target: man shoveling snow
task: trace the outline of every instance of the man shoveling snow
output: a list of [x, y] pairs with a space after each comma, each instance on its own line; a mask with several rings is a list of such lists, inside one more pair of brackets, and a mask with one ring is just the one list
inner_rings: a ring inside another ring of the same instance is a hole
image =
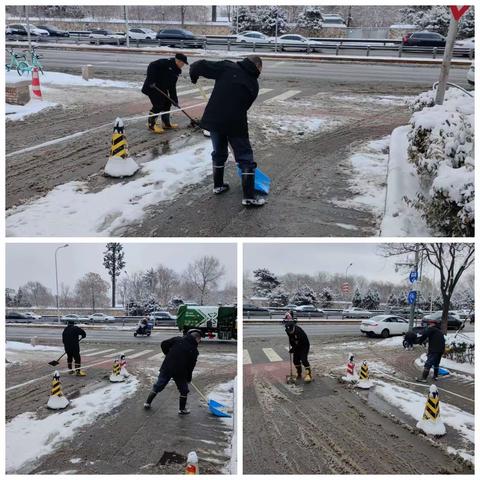
[[416, 378], [418, 382], [426, 383], [431, 368], [433, 367], [433, 379], [434, 381], [438, 379], [440, 361], [445, 350], [445, 338], [440, 329], [440, 324], [436, 322], [429, 322], [429, 326], [418, 340], [417, 342], [421, 344], [428, 340], [428, 347], [427, 358], [421, 378]]

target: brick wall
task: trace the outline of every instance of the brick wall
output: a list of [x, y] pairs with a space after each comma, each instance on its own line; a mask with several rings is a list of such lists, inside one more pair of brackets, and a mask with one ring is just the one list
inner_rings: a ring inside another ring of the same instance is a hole
[[21, 81], [14, 83], [10, 84], [6, 83], [6, 103], [11, 104], [20, 105], [24, 105], [30, 101], [30, 81]]

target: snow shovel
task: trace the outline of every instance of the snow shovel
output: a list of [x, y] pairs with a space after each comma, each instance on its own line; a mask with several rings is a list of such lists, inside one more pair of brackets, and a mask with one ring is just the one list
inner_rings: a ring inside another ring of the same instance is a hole
[[289, 384], [296, 384], [296, 380], [293, 374], [293, 369], [292, 354], [293, 353], [289, 352], [290, 364], [290, 374], [286, 376], [286, 383]]
[[204, 401], [206, 402], [210, 412], [214, 415], [220, 417], [231, 417], [231, 414], [227, 413], [228, 407], [212, 399], [208, 400], [206, 398], [197, 386], [192, 382], [190, 383]]
[[186, 111], [180, 108], [179, 104], [175, 102], [164, 92], [160, 89], [154, 84], [149, 85], [160, 93], [172, 103], [176, 108], [181, 110], [190, 120], [192, 128], [193, 127], [200, 127], [199, 121], [190, 116]]
[[[56, 360], [54, 360], [50, 362], [47, 363], [52, 366], [56, 366], [59, 365], [59, 360], [60, 362], [61, 358], [66, 355], [66, 352], [65, 352]], [[79, 343], [81, 341], [80, 339]]]

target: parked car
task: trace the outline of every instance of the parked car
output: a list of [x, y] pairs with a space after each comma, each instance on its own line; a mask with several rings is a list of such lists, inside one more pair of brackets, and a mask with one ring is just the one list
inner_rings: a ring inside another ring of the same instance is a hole
[[443, 35], [433, 32], [415, 32], [406, 34], [402, 39], [403, 46], [431, 47], [445, 47], [446, 41], [445, 37]]
[[173, 315], [172, 315], [167, 311], [156, 311], [151, 313], [148, 317], [149, 320], [157, 327], [160, 323], [171, 322], [175, 323], [177, 317]]
[[394, 315], [377, 315], [362, 321], [360, 327], [360, 331], [370, 337], [379, 336], [386, 338], [392, 335], [402, 335], [408, 331], [409, 327], [409, 322], [405, 318]]
[[[423, 327], [427, 327], [429, 322], [441, 323], [442, 317], [442, 311], [438, 311], [431, 314], [427, 315], [422, 318], [421, 325]], [[452, 312], [448, 312], [448, 329], [458, 329], [463, 324], [462, 320], [458, 316], [458, 315]]]
[[268, 317], [270, 316], [270, 312], [267, 308], [261, 307], [251, 304], [244, 304], [243, 307], [243, 315], [248, 318], [250, 316], [257, 316]]
[[[386, 315], [387, 314], [393, 314], [401, 316], [408, 317], [409, 319], [411, 308], [410, 310], [410, 306], [400, 307], [393, 307], [387, 306], [385, 310]], [[422, 309], [416, 308], [415, 311], [415, 318], [422, 318], [425, 313]]]
[[352, 308], [344, 309], [342, 312], [342, 317], [345, 318], [356, 318], [360, 319], [365, 318], [370, 318], [372, 315], [372, 313], [362, 308], [356, 307], [350, 307]]
[[88, 317], [88, 320], [93, 323], [100, 323], [115, 322], [115, 317], [101, 313], [94, 313]]
[[256, 44], [258, 43], [265, 44], [274, 42], [274, 38], [268, 36], [260, 32], [248, 31], [238, 34], [236, 38], [236, 42], [242, 44]]
[[88, 322], [89, 318], [85, 316], [81, 316], [76, 314], [68, 314], [61, 317], [61, 321], [66, 323], [67, 322], [72, 320], [77, 323], [84, 323]]
[[36, 27], [43, 30], [44, 30], [48, 32], [50, 36], [55, 37], [70, 37], [70, 33], [68, 31], [59, 29], [56, 27], [49, 25], [43, 25], [41, 26]]
[[34, 313], [32, 312], [24, 312], [24, 315], [31, 319], [38, 320], [42, 318], [42, 316]]
[[[282, 52], [288, 49], [293, 50], [299, 50], [306, 51], [309, 49], [313, 51], [320, 51], [321, 42], [310, 40], [305, 37], [301, 35], [293, 34], [287, 34], [280, 36], [277, 40], [277, 44]], [[270, 43], [275, 43], [275, 38], [274, 40]]]
[[13, 312], [7, 312], [6, 315], [6, 319], [9, 320], [13, 320], [15, 324], [16, 323], [31, 323], [32, 321], [33, 320], [24, 313], [18, 312], [11, 311]]
[[88, 37], [90, 41], [90, 44], [110, 44], [115, 45], [119, 44], [121, 45], [126, 43], [126, 38], [124, 33], [118, 32], [114, 32], [110, 30], [104, 29], [96, 29], [92, 30]]
[[470, 37], [472, 38], [468, 38], [461, 40], [456, 41], [453, 48], [458, 49], [465, 50], [464, 55], [464, 56], [468, 56], [470, 55], [470, 51], [473, 50], [473, 54], [475, 49], [474, 37]]
[[23, 35], [27, 36], [29, 30], [31, 36], [42, 37], [49, 36], [49, 32], [45, 30], [39, 28], [31, 24], [30, 24], [29, 28], [27, 24], [16, 24], [10, 25], [8, 27], [13, 35]]
[[324, 314], [323, 310], [319, 309], [312, 305], [302, 305], [297, 307], [295, 311], [295, 316], [298, 317], [311, 317], [313, 316], [318, 317], [322, 317]]
[[171, 47], [179, 46], [196, 47], [201, 48], [206, 38], [205, 36], [201, 36], [195, 35], [191, 32], [187, 30], [181, 29], [163, 29], [156, 34], [156, 39], [159, 40], [162, 45], [167, 45]]
[[467, 80], [470, 85], [475, 85], [475, 72], [474, 63], [472, 63], [467, 73]]
[[156, 37], [157, 33], [154, 31], [148, 28], [132, 28], [128, 30], [128, 35], [130, 39], [137, 40], [152, 40], [156, 39]]

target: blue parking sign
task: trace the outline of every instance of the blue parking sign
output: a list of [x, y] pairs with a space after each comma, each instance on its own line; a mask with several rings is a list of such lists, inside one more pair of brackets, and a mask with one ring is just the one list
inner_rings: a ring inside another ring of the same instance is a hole
[[408, 298], [407, 298], [409, 306], [415, 303], [417, 296], [417, 292], [415, 291], [410, 291], [408, 294]]
[[411, 271], [409, 275], [409, 279], [410, 283], [414, 284], [413, 283], [418, 280], [418, 272], [416, 271]]

